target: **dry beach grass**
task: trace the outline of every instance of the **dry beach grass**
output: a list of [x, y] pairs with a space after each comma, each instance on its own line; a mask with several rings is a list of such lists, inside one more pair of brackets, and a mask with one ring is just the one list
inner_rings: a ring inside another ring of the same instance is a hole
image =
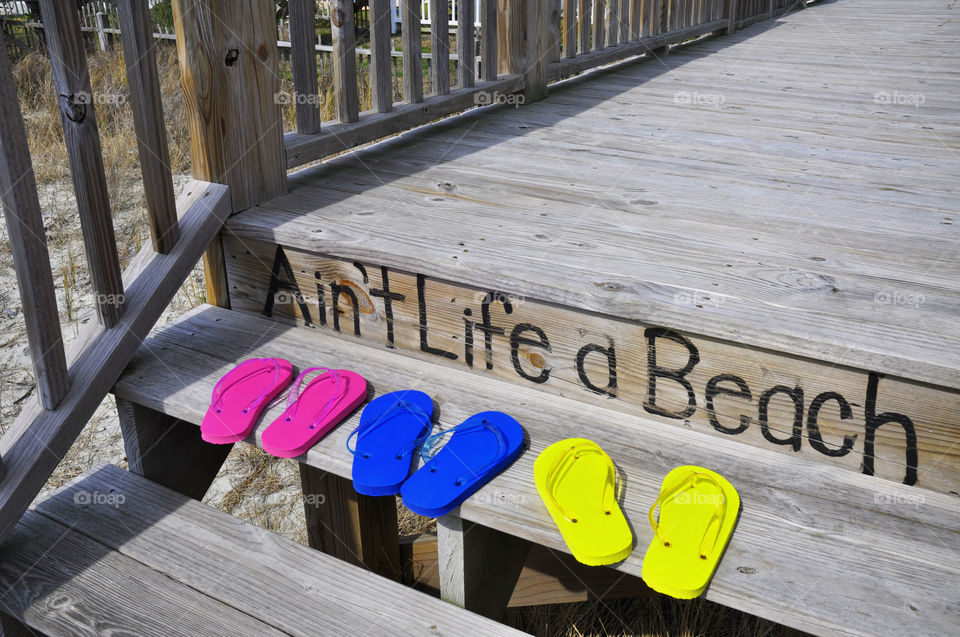
[[[48, 62], [40, 55], [31, 55], [18, 62], [15, 73], [40, 192], [65, 337], [74, 338], [80, 325], [92, 318], [92, 299]], [[540, 635], [786, 635], [778, 625], [704, 601], [680, 602], [653, 594], [636, 599], [511, 609], [506, 621], [523, 630]], [[89, 61], [118, 244], [124, 263], [149, 240], [143, 205], [136, 146], [129, 109], [125, 105], [127, 89], [121, 52], [91, 54]], [[256, 449], [240, 444], [231, 453], [205, 501], [246, 520], [305, 543], [306, 539], [296, 462], [271, 457]], [[12, 261], [4, 232], [0, 239], [0, 433], [15, 417], [32, 391], [32, 380]], [[126, 465], [113, 398], [108, 396], [47, 485], [46, 494], [100, 461]], [[162, 46], [158, 51], [172, 164], [179, 186], [186, 181], [189, 168], [189, 143], [174, 47]], [[202, 271], [198, 268], [184, 285], [160, 321], [165, 321], [205, 301]], [[433, 523], [401, 508], [400, 528], [405, 535], [431, 531]], [[284, 107], [287, 126], [292, 126], [293, 106]], [[323, 78], [321, 93], [332, 92], [332, 81]], [[369, 93], [364, 79], [360, 94], [368, 103]], [[293, 91], [286, 79], [283, 90]], [[329, 111], [334, 100], [326, 100]]]

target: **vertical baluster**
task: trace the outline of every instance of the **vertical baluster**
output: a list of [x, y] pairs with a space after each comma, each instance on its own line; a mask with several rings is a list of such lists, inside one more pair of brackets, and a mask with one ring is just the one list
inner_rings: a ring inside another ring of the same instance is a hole
[[151, 20], [146, 5], [136, 0], [119, 0], [117, 6], [120, 29], [124, 36], [122, 40], [134, 124], [137, 140], [146, 203], [154, 250], [164, 254], [168, 253], [179, 238], [179, 230], [163, 113], [162, 97], [157, 70]]
[[449, 61], [450, 47], [448, 5], [447, 0], [430, 0], [431, 40], [432, 68], [431, 73], [433, 92], [439, 95], [450, 94], [450, 82]]
[[420, 27], [421, 23], [421, 0], [400, 0], [402, 7], [401, 15], [402, 23], [403, 68], [404, 76], [404, 99], [410, 103], [418, 103], [423, 101], [423, 77]]
[[322, 116], [319, 106], [319, 94], [316, 50], [313, 44], [316, 36], [315, 21], [315, 0], [289, 0], [290, 19], [287, 24], [291, 46], [290, 56], [294, 87], [297, 131], [304, 134], [315, 134], [320, 132]]
[[[9, 243], [19, 290], [39, 401], [47, 409], [54, 409], [70, 388], [52, 275], [34, 174], [16, 90], [5, 90], [0, 93], [0, 201], [3, 207]], [[0, 86], [13, 87], [14, 83], [4, 39], [0, 29]], [[0, 467], [0, 479], [4, 470]]]
[[561, 28], [561, 9], [563, 0], [550, 0], [550, 5], [548, 14], [549, 44], [549, 61], [554, 62], [559, 60], [561, 56], [562, 35]]
[[634, 41], [638, 40], [642, 37], [643, 23], [644, 25], [643, 6], [644, 0], [630, 0], [629, 28], [630, 40]]
[[370, 79], [373, 109], [382, 113], [391, 111], [393, 107], [393, 82], [391, 73], [392, 55], [392, 41], [390, 35], [391, 13], [391, 0], [370, 0], [369, 8], [370, 24], [370, 47], [371, 51], [370, 72]]
[[353, 2], [349, 0], [333, 0], [331, 10], [331, 27], [333, 39], [333, 49], [332, 56], [336, 109], [339, 121], [344, 123], [359, 121], [359, 103], [357, 78]]
[[606, 46], [614, 46], [618, 43], [619, 27], [619, 8], [620, 0], [607, 0], [605, 39]]
[[580, 54], [588, 53], [591, 49], [590, 44], [590, 40], [592, 28], [591, 11], [591, 0], [579, 0], [578, 5], [579, 37], [579, 46], [578, 50]]
[[594, 0], [593, 5], [592, 46], [593, 50], [599, 50], [604, 48], [605, 24], [605, 10], [606, 0]]
[[564, 0], [563, 17], [563, 57], [567, 59], [576, 57], [577, 35], [577, 26], [578, 22], [577, 11], [577, 0]]
[[630, 41], [630, 25], [631, 7], [633, 0], [619, 0], [618, 21], [619, 32], [618, 33], [618, 41], [622, 44]]
[[474, 0], [464, 0], [459, 4], [457, 42], [458, 68], [458, 84], [460, 88], [475, 86], [475, 69], [476, 47], [475, 25], [476, 19], [475, 11], [477, 6]]
[[498, 0], [481, 0], [481, 75], [483, 80], [492, 81], [498, 79]]
[[105, 327], [113, 327], [124, 312], [124, 295], [98, 130], [78, 14], [74, 5], [56, 0], [41, 0], [41, 11], [44, 18], [53, 79], [59, 98], [59, 106], [87, 258], [89, 266], [98, 318]]

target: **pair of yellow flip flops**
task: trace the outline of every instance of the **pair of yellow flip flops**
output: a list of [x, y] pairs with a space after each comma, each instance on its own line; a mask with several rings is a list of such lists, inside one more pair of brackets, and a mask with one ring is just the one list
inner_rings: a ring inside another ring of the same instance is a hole
[[[690, 599], [701, 594], [709, 582], [732, 533], [740, 507], [739, 497], [733, 486], [718, 473], [696, 466], [681, 466], [670, 471], [664, 479], [659, 496], [650, 509], [649, 518], [655, 534], [644, 558], [641, 576], [653, 590], [679, 598]], [[590, 565], [614, 564], [626, 558], [633, 549], [633, 533], [618, 503], [616, 472], [612, 459], [595, 443], [584, 438], [571, 438], [553, 444], [538, 456], [534, 468], [536, 487], [571, 552], [578, 561]], [[659, 519], [654, 515], [659, 507]]]

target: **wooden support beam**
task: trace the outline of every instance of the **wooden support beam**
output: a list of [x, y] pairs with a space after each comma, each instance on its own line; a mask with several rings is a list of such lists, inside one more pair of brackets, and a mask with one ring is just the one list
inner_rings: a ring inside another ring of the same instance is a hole
[[369, 9], [370, 13], [370, 47], [371, 51], [370, 78], [373, 110], [382, 113], [390, 112], [393, 107], [393, 80], [391, 71], [392, 59], [392, 43], [390, 31], [391, 19], [391, 5], [390, 0], [371, 0]]
[[447, 0], [430, 0], [431, 36], [431, 77], [433, 92], [439, 95], [450, 94], [450, 83], [449, 60], [450, 51], [449, 18], [448, 14], [449, 4]]
[[300, 463], [300, 472], [307, 529], [310, 546], [338, 558], [365, 568], [382, 576], [399, 581], [402, 573], [399, 548], [396, 501], [394, 496], [374, 497], [358, 494], [349, 479]]
[[[3, 209], [11, 255], [13, 259], [39, 400], [45, 409], [54, 409], [68, 391], [69, 382], [54, 285], [34, 173], [16, 91], [4, 90], [0, 95], [0, 203]], [[2, 33], [0, 33], [0, 86], [11, 87], [15, 85]], [[4, 468], [0, 461], [0, 480]]]
[[473, 87], [476, 82], [475, 72], [476, 46], [475, 24], [477, 19], [475, 2], [467, 1], [458, 5], [459, 14], [458, 21], [457, 41], [458, 71], [457, 79], [459, 88]]
[[333, 43], [331, 58], [333, 69], [334, 87], [337, 117], [341, 123], [356, 122], [359, 118], [359, 99], [357, 82], [356, 53], [353, 2], [349, 0], [334, 0], [331, 4], [331, 16], [330, 20]]
[[501, 532], [448, 514], [437, 520], [439, 573], [441, 596], [444, 600], [476, 613], [499, 620], [502, 616], [512, 595], [530, 547], [528, 541]]
[[201, 500], [211, 485], [233, 445], [213, 445], [202, 441], [199, 427], [167, 415], [133, 403], [121, 398], [116, 398], [117, 407], [129, 470], [154, 482], [197, 500]]
[[195, 182], [188, 185], [178, 205], [183, 236], [169, 255], [158, 255], [149, 247], [136, 255], [125, 272], [128, 308], [114, 329], [106, 329], [95, 323], [86, 326], [66, 354], [73, 383], [56, 411], [44, 411], [38, 401], [30, 400], [0, 439], [0, 449], [7, 471], [0, 485], [0, 542], [7, 537], [68, 450], [164, 310], [229, 214], [228, 188], [214, 184]]
[[[508, 607], [517, 607], [633, 597], [652, 592], [640, 578], [610, 568], [586, 566], [578, 562], [569, 554], [532, 543], [530, 549], [509, 601]], [[439, 596], [440, 592], [437, 539], [434, 534], [400, 537], [401, 556], [411, 584], [418, 589]]]
[[173, 11], [181, 76], [191, 141], [192, 168], [195, 179], [229, 185], [233, 212], [237, 212], [286, 194], [287, 186], [281, 111], [278, 98], [279, 86], [275, 13], [270, 3], [223, 0], [173, 0]]
[[421, 18], [421, 0], [401, 0], [402, 42], [404, 85], [404, 99], [409, 103], [418, 103], [423, 101], [423, 78], [420, 24]]
[[294, 98], [297, 132], [304, 134], [314, 134], [320, 132], [322, 117], [319, 106], [319, 88], [318, 84], [315, 18], [316, 0], [289, 0], [291, 50], [290, 56], [294, 87]]
[[58, 102], [77, 203], [98, 318], [105, 327], [114, 327], [124, 312], [125, 298], [118, 255], [91, 87], [77, 9], [69, 3], [52, 0], [40, 0], [54, 84], [58, 95]]
[[119, 24], [124, 36], [122, 40], [134, 125], [137, 141], [148, 216], [154, 250], [167, 255], [180, 237], [176, 211], [176, 200], [172, 179], [161, 92], [154, 49], [153, 25], [147, 6], [138, 0], [118, 0], [117, 7]]
[[498, 43], [499, 39], [498, 32], [498, 0], [481, 0], [481, 20], [482, 24], [481, 37], [481, 79], [485, 81], [495, 81], [498, 77], [499, 64], [498, 59]]

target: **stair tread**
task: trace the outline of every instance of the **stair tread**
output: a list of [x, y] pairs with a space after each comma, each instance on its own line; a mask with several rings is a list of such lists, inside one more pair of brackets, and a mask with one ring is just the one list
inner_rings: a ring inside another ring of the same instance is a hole
[[[938, 60], [936, 75], [924, 74], [926, 102], [915, 123], [904, 110], [847, 107], [853, 100], [873, 104], [875, 87], [890, 84], [881, 66], [866, 71], [859, 62], [832, 66], [829, 87], [814, 69], [823, 57], [809, 48], [810, 31], [833, 19], [860, 42], [858, 25], [844, 22], [845, 5], [781, 17], [797, 32], [768, 38], [751, 31], [676, 53], [655, 63], [624, 66], [604, 73], [602, 82], [585, 79], [553, 87], [549, 99], [522, 107], [471, 112], [305, 170], [291, 178], [291, 194], [234, 216], [228, 226], [240, 238], [255, 237], [305, 250], [392, 267], [609, 315], [960, 389], [960, 279], [954, 250], [960, 229], [954, 218], [960, 160], [944, 150], [943, 139], [955, 138], [958, 120], [949, 98], [960, 59]], [[726, 108], [677, 106], [678, 88], [724, 97]], [[899, 42], [906, 35], [895, 20], [877, 20], [868, 47]], [[795, 71], [778, 74], [737, 64], [746, 56]], [[944, 9], [929, 2], [931, 30]], [[688, 303], [691, 294], [712, 297], [711, 303]]]
[[[638, 576], [652, 532], [644, 520], [667, 470], [682, 464], [700, 464], [721, 472], [736, 486], [744, 503], [740, 521], [706, 597], [782, 623], [819, 633], [849, 629], [848, 608], [869, 609], [856, 628], [864, 634], [901, 634], [906, 626], [922, 633], [955, 620], [955, 612], [939, 593], [960, 575], [960, 508], [953, 497], [895, 483], [718, 438], [463, 371], [440, 366], [362, 344], [355, 339], [282, 325], [262, 317], [205, 306], [158, 330], [147, 340], [116, 386], [115, 395], [195, 424], [200, 423], [216, 380], [243, 358], [281, 355], [301, 367], [318, 364], [355, 370], [367, 379], [374, 395], [410, 388], [426, 391], [438, 402], [439, 423], [448, 427], [479, 411], [498, 408], [518, 418], [529, 434], [529, 448], [512, 466], [473, 496], [459, 509], [461, 517], [517, 535], [560, 551], [566, 548], [534, 489], [532, 467], [536, 455], [549, 444], [565, 437], [585, 435], [597, 441], [614, 459], [625, 482], [624, 511], [633, 524], [638, 543], [632, 555], [616, 568]], [[360, 415], [356, 412], [300, 459], [308, 464], [349, 478], [352, 459], [344, 444]], [[263, 417], [250, 441], [256, 444], [263, 429], [283, 408], [278, 405]]]
[[[42, 570], [54, 569], [54, 574], [44, 574], [45, 594], [74, 595], [77, 582], [55, 577], [57, 567], [71, 575], [81, 572], [89, 590], [81, 595], [93, 617], [103, 612], [97, 591], [119, 589], [111, 603], [131, 634], [175, 634], [163, 628], [165, 619], [189, 630], [186, 634], [340, 635], [483, 634], [520, 634], [512, 629], [251, 524], [112, 465], [102, 464], [82, 475], [41, 503], [18, 530], [18, 535], [37, 535], [53, 542], [52, 562], [41, 560]], [[13, 577], [22, 561], [49, 548], [33, 541], [0, 560], [0, 577], [7, 572]], [[66, 618], [23, 603], [18, 614], [31, 607], [29, 615], [47, 626]], [[33, 579], [14, 587], [25, 596], [40, 596]], [[59, 535], [71, 537], [63, 546], [56, 541]], [[164, 606], [169, 599], [181, 600], [175, 607]], [[16, 539], [3, 548], [22, 546]], [[18, 572], [30, 571], [30, 563]], [[129, 585], [131, 576], [139, 585]]]

